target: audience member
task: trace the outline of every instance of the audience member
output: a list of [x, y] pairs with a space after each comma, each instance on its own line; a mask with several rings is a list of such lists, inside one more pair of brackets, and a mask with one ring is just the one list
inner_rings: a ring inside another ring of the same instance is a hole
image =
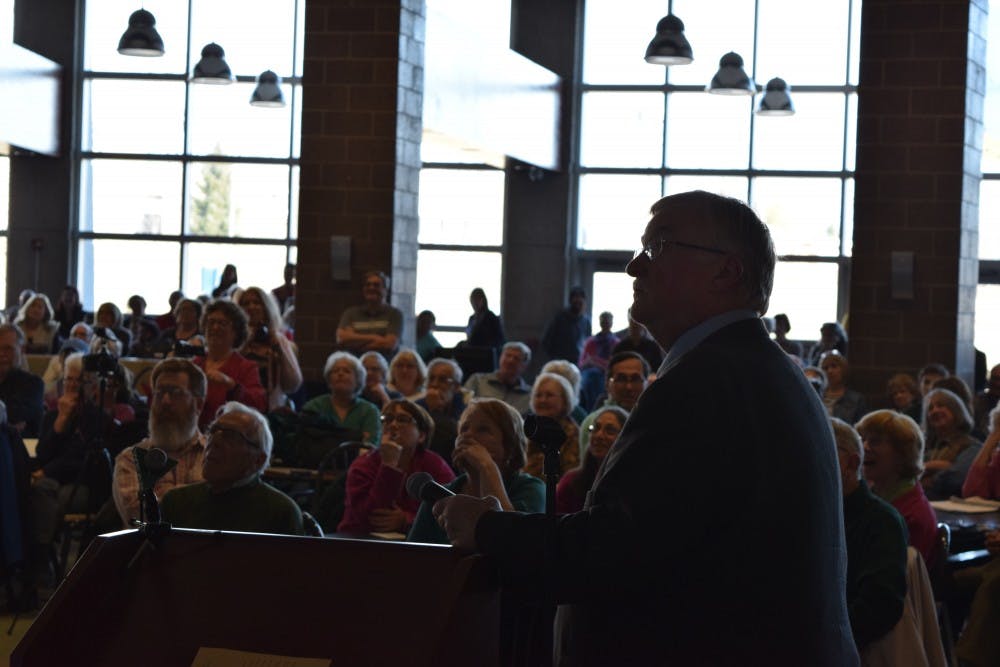
[[[531, 407], [534, 414], [552, 419], [559, 423], [565, 434], [565, 438], [559, 449], [560, 475], [578, 466], [580, 461], [579, 440], [579, 426], [569, 417], [577, 401], [569, 382], [561, 376], [553, 373], [541, 373], [536, 379], [531, 392]], [[544, 451], [540, 444], [529, 438], [527, 447], [524, 471], [528, 474], [544, 479]]]
[[928, 392], [924, 402], [925, 408], [924, 431], [926, 451], [924, 463], [924, 473], [921, 481], [928, 498], [932, 500], [945, 500], [953, 495], [959, 496], [968, 471], [980, 449], [982, 443], [971, 435], [972, 418], [966, 406], [956, 394], [946, 389], [936, 388]]
[[974, 592], [968, 621], [955, 647], [955, 653], [962, 667], [993, 667], [1000, 664], [1000, 634], [997, 630], [1000, 625], [1000, 530], [993, 530], [986, 535], [985, 546], [992, 559], [983, 566], [961, 569], [955, 573], [956, 584], [958, 588], [970, 594]]
[[562, 476], [557, 485], [556, 510], [560, 515], [581, 511], [584, 506], [585, 498], [595, 480], [597, 472], [604, 459], [623, 427], [629, 413], [617, 406], [605, 406], [593, 413], [594, 417], [586, 429], [581, 428], [581, 440], [587, 443], [580, 466], [567, 472]]
[[4, 312], [4, 321], [8, 323], [13, 323], [16, 319], [20, 310], [35, 293], [34, 290], [25, 288], [19, 292], [18, 299], [16, 303], [6, 308]]
[[124, 321], [123, 316], [119, 308], [114, 303], [106, 302], [100, 305], [95, 315], [95, 327], [99, 327], [111, 332], [120, 344], [120, 349], [119, 356], [127, 356], [129, 353], [132, 339], [130, 331], [124, 327]]
[[650, 368], [655, 370], [660, 368], [663, 361], [663, 351], [659, 344], [652, 337], [643, 325], [637, 322], [632, 318], [630, 312], [628, 326], [624, 333], [620, 332], [616, 334], [621, 340], [613, 349], [612, 355], [622, 352], [636, 352], [645, 358]]
[[974, 407], [973, 414], [975, 422], [975, 431], [986, 434], [990, 429], [989, 414], [996, 406], [1000, 397], [1000, 365], [995, 365], [990, 371], [986, 388], [976, 394], [973, 403]]
[[150, 450], [158, 447], [178, 464], [155, 482], [153, 491], [158, 501], [171, 489], [203, 481], [202, 468], [206, 441], [198, 428], [198, 420], [204, 403], [207, 381], [203, 371], [187, 359], [167, 359], [154, 366], [151, 376], [153, 391], [148, 423], [149, 436], [133, 446], [127, 447], [118, 454], [115, 460], [112, 491], [115, 505], [124, 525], [129, 528], [133, 519], [140, 519], [139, 484], [134, 449]]
[[416, 351], [425, 363], [435, 356], [442, 347], [440, 343], [433, 334], [433, 330], [436, 323], [435, 314], [427, 309], [418, 314], [416, 321]]
[[200, 327], [205, 333], [205, 356], [195, 356], [195, 363], [205, 372], [208, 382], [204, 406], [199, 421], [199, 426], [204, 429], [215, 420], [217, 411], [227, 402], [236, 401], [258, 410], [267, 410], [267, 398], [265, 390], [261, 384], [257, 364], [241, 355], [237, 350], [243, 346], [248, 336], [248, 323], [245, 313], [232, 301], [221, 299], [215, 299], [205, 306]]
[[899, 413], [907, 415], [919, 423], [922, 418], [922, 407], [920, 390], [916, 381], [911, 375], [904, 373], [899, 373], [892, 376], [887, 384], [887, 392], [891, 408]]
[[160, 341], [160, 332], [153, 320], [146, 318], [138, 321], [137, 332], [133, 334], [132, 343], [130, 347], [129, 356], [148, 359], [155, 358], [161, 358], [165, 356], [165, 352]]
[[232, 264], [227, 264], [224, 268], [221, 276], [219, 285], [212, 290], [211, 297], [215, 299], [231, 297], [232, 293], [238, 286], [238, 276], [236, 266]]
[[289, 497], [261, 480], [260, 476], [268, 465], [273, 442], [267, 421], [257, 410], [236, 402], [228, 402], [208, 429], [202, 463], [202, 476], [204, 481], [174, 488], [165, 493], [162, 502], [162, 519], [177, 527], [202, 529], [304, 535], [302, 513], [297, 504]]
[[638, 252], [626, 269], [634, 279], [632, 313], [669, 352], [658, 378], [643, 394], [601, 468], [584, 510], [553, 522], [542, 516], [503, 512], [497, 502], [460, 495], [436, 502], [433, 511], [455, 547], [480, 550], [498, 569], [504, 586], [563, 603], [556, 616], [556, 664], [745, 664], [748, 655], [768, 664], [847, 667], [858, 663], [846, 613], [844, 535], [834, 443], [823, 409], [794, 363], [769, 338], [760, 320], [770, 296], [775, 256], [768, 229], [745, 204], [702, 191], [668, 196], [655, 203]]
[[370, 453], [355, 459], [347, 473], [347, 486], [344, 516], [338, 527], [339, 532], [361, 534], [372, 532], [407, 532], [412, 524], [420, 503], [408, 495], [405, 488], [405, 480], [415, 472], [428, 472], [438, 483], [445, 484], [454, 479], [454, 474], [446, 461], [426, 448], [433, 435], [434, 422], [424, 409], [405, 398], [389, 402], [382, 412], [383, 431], [380, 446]]
[[774, 325], [775, 342], [788, 354], [800, 358], [800, 360], [803, 355], [802, 343], [786, 338], [791, 328], [789, 319], [786, 314], [782, 313], [774, 316]]
[[923, 468], [923, 455], [924, 443], [920, 428], [911, 418], [890, 410], [877, 410], [866, 415], [856, 426], [864, 445], [863, 469], [865, 478], [876, 495], [892, 505], [903, 517], [908, 529], [909, 544], [920, 552], [928, 566], [932, 566], [937, 528], [936, 514], [930, 505], [918, 480]]
[[831, 350], [821, 355], [820, 366], [826, 375], [827, 385], [822, 398], [829, 415], [841, 419], [850, 424], [856, 423], [867, 411], [867, 403], [865, 398], [861, 393], [847, 387], [847, 382], [849, 375], [849, 367], [846, 356], [835, 350]]
[[932, 389], [935, 382], [939, 380], [950, 376], [950, 371], [942, 364], [936, 363], [932, 363], [922, 367], [918, 374], [918, 381], [922, 399]]
[[571, 412], [570, 417], [578, 426], [587, 415], [588, 411], [580, 404], [580, 396], [581, 372], [575, 364], [564, 360], [552, 360], [543, 365], [540, 373], [553, 373], [561, 376], [569, 382], [576, 400], [576, 405]]
[[825, 395], [828, 382], [826, 374], [822, 369], [815, 366], [807, 366], [802, 369], [803, 373], [807, 380], [821, 398]]
[[301, 386], [303, 379], [294, 345], [282, 333], [282, 325], [276, 303], [271, 295], [258, 287], [250, 286], [241, 293], [238, 303], [248, 318], [250, 333], [239, 353], [257, 364], [261, 380], [268, 397], [268, 412], [289, 405], [289, 395], [294, 393]]
[[66, 285], [61, 292], [59, 300], [55, 306], [53, 319], [59, 323], [59, 336], [64, 339], [70, 337], [70, 331], [72, 326], [84, 320], [85, 314], [82, 306], [77, 288], [71, 285]]
[[962, 497], [970, 497], [975, 496], [992, 499], [1000, 499], [1000, 457], [997, 453], [997, 446], [1000, 441], [1000, 408], [995, 407], [988, 416], [990, 426], [987, 438], [970, 466], [965, 480], [962, 486]]
[[501, 319], [489, 309], [485, 291], [479, 287], [475, 287], [470, 294], [470, 301], [473, 311], [469, 318], [466, 329], [466, 343], [471, 346], [490, 347], [498, 351], [506, 341], [505, 335]]
[[[453, 458], [455, 465], [463, 472], [446, 487], [455, 492], [479, 498], [495, 497], [503, 511], [526, 512], [545, 512], [545, 486], [542, 481], [522, 471], [525, 460], [526, 439], [521, 416], [514, 407], [498, 399], [483, 398], [472, 401], [460, 420]], [[431, 503], [422, 503], [407, 538], [411, 541], [430, 543], [448, 543], [448, 537], [431, 515]]]
[[[173, 290], [168, 298], [168, 304], [169, 308], [167, 312], [155, 318], [156, 325], [163, 332], [176, 326], [176, 321], [174, 315], [174, 311], [177, 304], [184, 298], [184, 294], [179, 290]], [[197, 316], [195, 320], [197, 323]]]
[[388, 388], [386, 384], [389, 371], [388, 363], [384, 356], [377, 352], [371, 351], [363, 354], [360, 360], [366, 372], [365, 385], [360, 397], [377, 406], [379, 412], [389, 400], [402, 398], [402, 393]]
[[542, 349], [546, 352], [550, 359], [564, 359], [577, 364], [582, 351], [584, 342], [591, 334], [591, 323], [589, 318], [584, 314], [587, 296], [582, 287], [576, 286], [570, 289], [568, 307], [559, 311], [550, 321], [546, 327], [542, 337]]
[[61, 338], [59, 334], [60, 325], [53, 317], [53, 310], [46, 295], [38, 293], [29, 298], [19, 311], [14, 323], [21, 328], [25, 338], [24, 352], [30, 354], [52, 354], [57, 352], [61, 345]]
[[22, 369], [24, 364], [23, 351], [25, 340], [22, 331], [15, 324], [0, 324], [0, 399], [6, 406], [7, 422], [26, 438], [37, 438], [43, 413], [44, 384], [42, 380]]
[[363, 304], [349, 307], [342, 314], [336, 333], [338, 346], [359, 356], [368, 351], [377, 351], [388, 359], [392, 357], [399, 345], [403, 329], [403, 317], [401, 311], [387, 303], [387, 298], [390, 281], [387, 275], [379, 271], [370, 271], [365, 273], [362, 293], [364, 300]]
[[605, 387], [607, 398], [601, 407], [590, 414], [581, 422], [579, 449], [582, 457], [587, 448], [589, 429], [604, 407], [619, 407], [629, 414], [637, 403], [640, 396], [648, 385], [647, 379], [651, 371], [645, 358], [635, 352], [620, 352], [611, 357], [606, 374]]
[[[959, 398], [971, 416], [974, 414], [974, 396], [972, 391], [963, 379], [954, 374], [934, 381], [932, 389], [942, 388], [950, 391]], [[984, 431], [983, 436], [986, 436]]]
[[54, 409], [59, 397], [62, 393], [63, 366], [66, 358], [69, 354], [76, 353], [86, 354], [89, 350], [89, 344], [77, 338], [70, 338], [64, 342], [58, 354], [53, 355], [42, 377], [44, 385], [44, 402], [46, 409]]
[[438, 358], [431, 360], [428, 365], [428, 377], [426, 394], [415, 402], [426, 410], [434, 422], [433, 436], [428, 444], [428, 448], [439, 455], [454, 468], [452, 458], [459, 420], [467, 406], [467, 398], [462, 388], [462, 370], [456, 362], [450, 359]]
[[360, 433], [364, 442], [376, 444], [380, 441], [382, 431], [377, 407], [368, 401], [360, 397], [361, 389], [365, 387], [366, 369], [356, 357], [346, 352], [335, 352], [327, 358], [324, 367], [324, 374], [330, 393], [318, 396], [307, 402], [302, 408], [303, 414], [312, 414], [320, 417], [334, 425]]
[[423, 395], [425, 389], [427, 377], [427, 368], [420, 356], [412, 348], [402, 347], [393, 357], [389, 365], [388, 388], [398, 392], [408, 400], [415, 400]]
[[204, 347], [205, 339], [200, 324], [203, 310], [203, 306], [199, 300], [183, 298], [177, 302], [173, 312], [174, 326], [163, 331], [161, 335], [161, 347], [168, 352], [175, 349], [175, 345], [179, 342], [199, 347]]
[[607, 311], [600, 313], [599, 320], [600, 332], [586, 339], [583, 346], [583, 351], [578, 365], [582, 369], [590, 367], [596, 367], [606, 372], [609, 359], [612, 355], [612, 351], [621, 340], [611, 331], [613, 323], [613, 314]]
[[511, 341], [503, 345], [497, 370], [491, 373], [475, 373], [466, 380], [465, 388], [478, 398], [495, 398], [503, 401], [514, 407], [520, 414], [526, 412], [530, 407], [531, 387], [524, 380], [523, 375], [531, 358], [531, 351], [523, 342]]
[[836, 351], [845, 356], [847, 355], [848, 338], [843, 326], [836, 322], [826, 322], [821, 326], [820, 333], [821, 333], [820, 340], [814, 344], [809, 353], [808, 365], [814, 365], [821, 366], [821, 358], [824, 353], [831, 351]]
[[[142, 331], [142, 322], [152, 322], [152, 319], [146, 316], [146, 312], [147, 304], [145, 299], [140, 295], [135, 294], [130, 297], [127, 304], [130, 314], [124, 318], [124, 326], [129, 330], [133, 343], [138, 340]], [[136, 354], [134, 350], [130, 350], [130, 356], [142, 356]]]
[[296, 282], [296, 266], [293, 262], [285, 265], [283, 272], [283, 284], [273, 289], [271, 293], [278, 307], [279, 313], [283, 313], [294, 303]]
[[907, 533], [903, 519], [895, 509], [883, 500], [872, 494], [862, 477], [864, 450], [861, 439], [851, 426], [836, 418], [830, 418], [837, 448], [844, 507], [845, 534], [847, 550], [847, 608], [855, 643], [859, 650], [890, 632], [902, 616], [906, 591]]

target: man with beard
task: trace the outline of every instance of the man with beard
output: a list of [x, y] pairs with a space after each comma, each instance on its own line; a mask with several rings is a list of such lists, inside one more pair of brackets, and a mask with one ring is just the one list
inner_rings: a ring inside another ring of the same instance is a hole
[[[198, 418], [204, 405], [207, 380], [201, 369], [187, 359], [171, 358], [158, 363], [152, 372], [153, 399], [149, 419], [150, 436], [134, 446], [146, 449], [160, 448], [171, 458], [178, 462], [176, 466], [157, 481], [154, 487], [155, 496], [160, 500], [166, 492], [174, 488], [202, 481], [202, 467], [205, 445], [205, 439], [198, 429]], [[140, 517], [139, 489], [133, 447], [127, 447], [116, 457], [114, 475], [113, 492], [116, 508], [127, 527], [132, 520]]]

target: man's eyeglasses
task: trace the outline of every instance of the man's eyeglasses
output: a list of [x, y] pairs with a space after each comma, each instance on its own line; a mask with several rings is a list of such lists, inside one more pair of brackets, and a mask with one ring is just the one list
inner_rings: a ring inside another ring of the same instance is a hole
[[634, 258], [638, 257], [640, 254], [644, 254], [649, 261], [653, 261], [661, 255], [665, 247], [669, 246], [673, 246], [707, 252], [714, 254], [726, 255], [728, 252], [722, 249], [667, 239], [661, 237], [645, 243], [642, 248], [635, 253]]
[[428, 378], [428, 384], [449, 385], [455, 382], [453, 378], [449, 375], [430, 375]]
[[587, 430], [592, 434], [599, 432], [611, 437], [616, 437], [621, 433], [621, 428], [606, 423], [602, 428], [593, 423], [589, 425]]
[[612, 382], [616, 384], [639, 384], [643, 383], [645, 378], [641, 375], [637, 374], [633, 374], [629, 375], [625, 374], [616, 374], [611, 377]]
[[248, 445], [259, 450], [259, 445], [237, 429], [216, 424], [208, 428], [208, 436], [209, 440], [220, 439], [230, 442], [234, 442], [239, 439], [243, 441]]
[[156, 388], [153, 393], [154, 398], [158, 400], [168, 397], [172, 400], [177, 400], [181, 398], [186, 398], [191, 396], [191, 392], [185, 388], [173, 386], [162, 386]]
[[396, 414], [384, 414], [380, 416], [381, 421], [384, 425], [388, 425], [394, 422], [401, 425], [405, 425], [414, 424], [416, 420], [410, 415], [403, 413], [398, 413]]
[[205, 322], [206, 329], [214, 327], [225, 328], [231, 327], [231, 323], [230, 320], [222, 318], [207, 318]]

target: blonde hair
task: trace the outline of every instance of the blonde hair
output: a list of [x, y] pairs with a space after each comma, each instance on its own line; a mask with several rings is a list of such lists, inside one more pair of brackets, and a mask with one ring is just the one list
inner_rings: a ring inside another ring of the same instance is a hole
[[900, 461], [899, 476], [904, 479], [913, 479], [919, 476], [923, 469], [924, 438], [920, 428], [911, 417], [890, 410], [883, 409], [869, 413], [857, 423], [856, 429], [863, 439], [885, 439], [893, 449]]

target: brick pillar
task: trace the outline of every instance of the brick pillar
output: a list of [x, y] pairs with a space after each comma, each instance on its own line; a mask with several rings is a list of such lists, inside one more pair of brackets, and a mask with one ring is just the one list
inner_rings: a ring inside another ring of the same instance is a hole
[[[365, 0], [307, 0], [306, 13], [296, 315], [296, 338], [306, 379], [320, 379], [324, 359], [335, 347], [335, 329], [343, 308], [361, 301], [361, 274], [372, 269], [384, 270], [393, 277], [390, 301], [407, 316], [403, 344], [412, 344], [417, 236], [417, 191], [419, 174], [423, 76], [424, 0], [403, 0], [375, 4]], [[351, 281], [334, 281], [331, 276], [329, 237], [334, 235], [351, 237]]]
[[[922, 2], [910, 0], [864, 0], [862, 15], [855, 217], [849, 323], [852, 384], [871, 395], [884, 396], [886, 379], [894, 372], [914, 372], [926, 362], [939, 361], [956, 370], [971, 386], [974, 359], [972, 346], [975, 292], [978, 276], [978, 189], [985, 68], [986, 0]], [[890, 264], [892, 251], [914, 252], [914, 299], [893, 299], [890, 289]]]

